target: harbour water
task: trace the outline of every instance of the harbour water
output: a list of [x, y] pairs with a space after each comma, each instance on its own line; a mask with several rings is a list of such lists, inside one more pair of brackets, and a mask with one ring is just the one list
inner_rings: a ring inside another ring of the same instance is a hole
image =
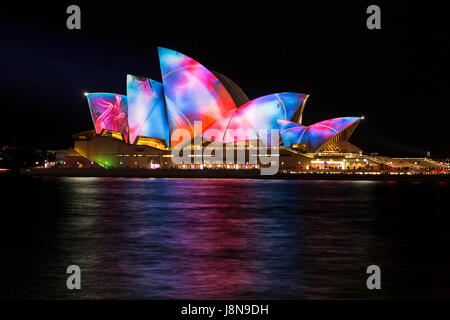
[[[450, 298], [450, 258], [448, 252], [450, 241], [450, 182], [436, 182], [289, 180], [111, 178], [59, 178], [1, 177], [0, 182], [2, 269], [2, 298], [35, 299], [335, 299]], [[81, 269], [82, 290], [68, 290], [66, 286], [66, 267], [77, 264]], [[375, 264], [381, 267], [381, 290], [368, 290], [366, 286], [366, 267]]]

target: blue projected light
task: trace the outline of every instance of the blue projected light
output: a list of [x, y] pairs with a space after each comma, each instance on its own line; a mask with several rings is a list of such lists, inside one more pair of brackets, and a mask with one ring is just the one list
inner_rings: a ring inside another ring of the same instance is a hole
[[136, 138], [140, 136], [150, 137], [162, 139], [166, 141], [166, 145], [169, 145], [169, 129], [163, 87], [161, 83], [147, 78], [130, 75], [127, 75], [128, 118], [129, 123], [130, 143], [134, 143]]
[[187, 56], [176, 51], [164, 48], [158, 48], [160, 62], [162, 75], [162, 79], [166, 101], [169, 124], [171, 133], [177, 129], [187, 129], [194, 137], [194, 121], [202, 121], [202, 129], [203, 131], [214, 122], [227, 116], [229, 112], [236, 109], [236, 105], [227, 90], [214, 74], [198, 62]]
[[288, 147], [292, 144], [305, 144], [307, 148], [308, 152], [315, 152], [329, 140], [345, 129], [363, 119], [359, 117], [342, 117], [327, 120], [316, 123], [306, 127], [300, 124], [289, 121], [279, 121], [280, 134], [282, 138], [284, 145]]

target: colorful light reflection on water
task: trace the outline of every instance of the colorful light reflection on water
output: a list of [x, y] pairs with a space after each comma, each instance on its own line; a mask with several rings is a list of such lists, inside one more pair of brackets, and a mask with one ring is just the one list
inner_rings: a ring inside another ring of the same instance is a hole
[[[8, 225], [11, 232], [4, 232], [2, 241], [7, 278], [12, 281], [10, 295], [33, 298], [194, 299], [259, 299], [433, 297], [450, 296], [449, 258], [441, 254], [450, 242], [445, 227], [449, 222], [448, 186], [435, 183], [398, 183], [392, 186], [385, 182], [355, 181], [317, 181], [150, 179], [69, 178], [30, 179], [11, 184], [1, 197], [4, 210], [24, 214], [4, 215], [4, 225]], [[383, 290], [379, 292], [367, 291], [365, 268], [374, 262], [382, 267]], [[65, 287], [65, 269], [70, 264], [78, 264], [82, 270], [82, 290], [70, 292]], [[29, 195], [29, 201], [18, 203], [9, 200], [17, 190]], [[411, 282], [411, 278], [423, 280]]]

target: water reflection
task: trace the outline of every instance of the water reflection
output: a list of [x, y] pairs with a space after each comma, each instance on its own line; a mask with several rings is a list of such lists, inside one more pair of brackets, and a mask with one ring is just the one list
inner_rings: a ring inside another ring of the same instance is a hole
[[[449, 207], [443, 195], [448, 193], [448, 185], [352, 181], [311, 181], [239, 180], [60, 178], [32, 181], [39, 186], [40, 202], [33, 204], [34, 215], [45, 217], [45, 223], [39, 225], [39, 232], [33, 235], [39, 244], [30, 249], [21, 262], [31, 271], [21, 285], [17, 286], [19, 297], [44, 298], [187, 299], [259, 299], [415, 297], [430, 293], [429, 285], [408, 285], [407, 277], [425, 274], [434, 268], [449, 271], [448, 259], [434, 254], [448, 241], [439, 225], [449, 221], [443, 214]], [[365, 268], [371, 264], [380, 264], [383, 271], [383, 292], [369, 292], [365, 286]], [[65, 289], [65, 267], [75, 263], [82, 268], [82, 290], [71, 292]], [[429, 206], [429, 199], [441, 199], [430, 214], [432, 221], [422, 224], [423, 209]], [[430, 238], [415, 239], [417, 230], [434, 235]], [[411, 263], [422, 257], [433, 258], [417, 266]], [[449, 276], [434, 275], [435, 280], [445, 284]], [[411, 252], [410, 245], [415, 243], [418, 250]], [[448, 294], [447, 286], [437, 292]]]

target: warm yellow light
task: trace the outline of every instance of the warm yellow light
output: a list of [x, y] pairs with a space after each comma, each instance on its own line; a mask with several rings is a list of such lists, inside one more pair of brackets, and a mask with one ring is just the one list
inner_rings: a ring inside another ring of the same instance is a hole
[[363, 116], [360, 118], [363, 120], [366, 118]]
[[162, 141], [161, 139], [146, 137], [142, 137], [140, 136], [137, 141], [136, 144], [137, 145], [144, 145], [152, 147], [157, 149], [164, 150], [166, 149], [166, 147]]
[[88, 92], [84, 92], [84, 96], [88, 96], [89, 93]]

